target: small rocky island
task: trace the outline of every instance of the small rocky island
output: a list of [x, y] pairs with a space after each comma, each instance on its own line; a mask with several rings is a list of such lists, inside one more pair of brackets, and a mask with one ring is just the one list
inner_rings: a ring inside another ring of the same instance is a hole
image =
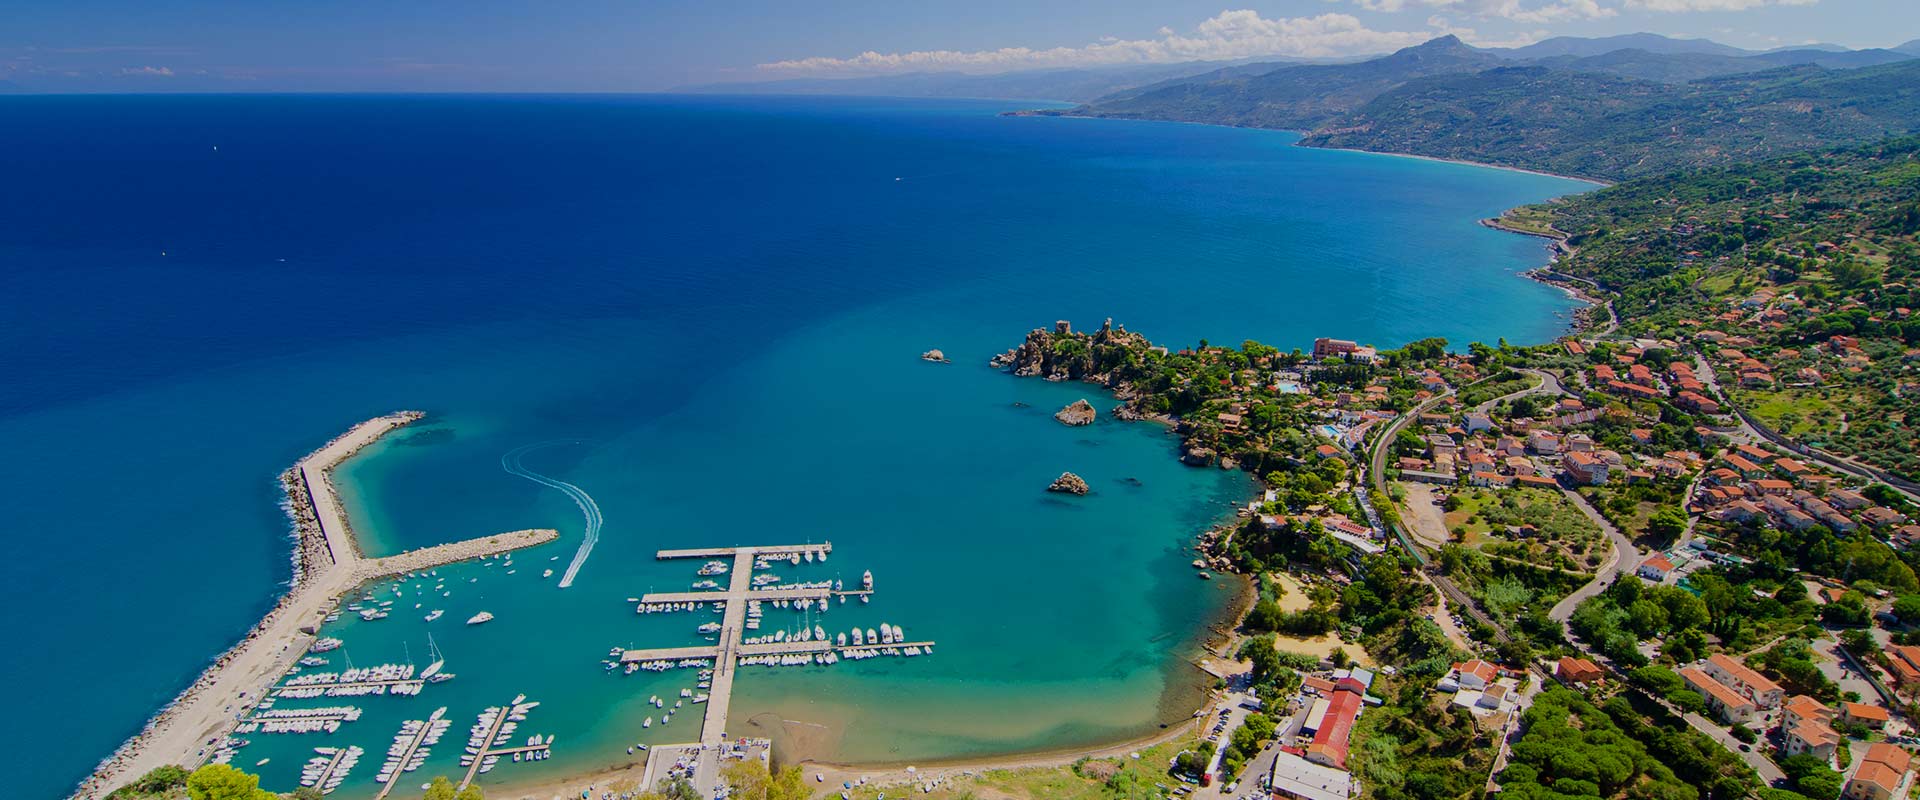
[[1092, 424], [1097, 416], [1097, 412], [1090, 402], [1083, 398], [1063, 408], [1053, 416], [1064, 425], [1073, 426], [1083, 426]]
[[946, 357], [942, 350], [936, 348], [923, 352], [920, 357], [923, 360], [938, 363], [951, 363], [950, 359]]
[[1081, 477], [1071, 472], [1063, 472], [1061, 476], [1054, 480], [1047, 490], [1048, 492], [1067, 493], [1078, 495], [1086, 495], [1090, 490], [1089, 484]]

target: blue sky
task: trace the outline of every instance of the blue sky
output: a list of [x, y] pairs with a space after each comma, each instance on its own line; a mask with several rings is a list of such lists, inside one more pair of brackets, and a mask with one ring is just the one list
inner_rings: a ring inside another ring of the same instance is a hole
[[697, 82], [875, 74], [922, 70], [1003, 71], [1017, 69], [1283, 56], [1326, 57], [1384, 52], [1447, 33], [1487, 46], [1522, 44], [1555, 35], [1597, 36], [1640, 31], [1705, 38], [1755, 50], [1818, 41], [1857, 47], [1889, 46], [1920, 37], [1920, 0], [1227, 0], [1071, 0], [549, 0], [335, 0], [299, 3], [273, 0], [0, 0], [0, 79], [35, 90], [118, 91], [268, 90], [651, 91]]

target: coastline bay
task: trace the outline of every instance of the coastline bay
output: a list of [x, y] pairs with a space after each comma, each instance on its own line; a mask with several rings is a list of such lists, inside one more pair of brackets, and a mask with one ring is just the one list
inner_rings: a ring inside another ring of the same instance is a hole
[[[0, 431], [18, 451], [0, 475], [23, 530], [62, 533], [24, 546], [7, 567], [9, 603], [62, 595], [59, 606], [7, 623], [11, 640], [47, 655], [5, 676], [52, 685], [24, 713], [72, 729], [58, 744], [5, 735], [8, 748], [33, 755], [28, 794], [60, 793], [259, 616], [288, 572], [274, 473], [358, 420], [405, 406], [429, 411], [421, 427], [375, 446], [340, 471], [360, 534], [375, 554], [523, 527], [559, 527], [563, 539], [520, 556], [517, 575], [471, 564], [441, 572], [482, 580], [446, 599], [447, 619], [428, 626], [409, 608], [384, 621], [339, 626], [355, 661], [418, 660], [430, 629], [460, 678], [412, 698], [363, 698], [368, 714], [337, 737], [378, 755], [399, 722], [446, 704], [457, 725], [522, 691], [545, 703], [526, 730], [560, 735], [559, 756], [488, 776], [509, 783], [619, 762], [645, 698], [687, 681], [603, 675], [595, 660], [610, 646], [695, 643], [690, 616], [636, 617], [620, 600], [648, 590], [684, 590], [687, 570], [653, 563], [655, 547], [833, 539], [835, 569], [875, 571], [880, 595], [823, 625], [889, 621], [943, 642], [936, 657], [743, 673], [732, 720], [766, 712], [833, 725], [835, 759], [871, 762], [981, 755], [1109, 741], [1151, 730], [1202, 625], [1229, 590], [1193, 579], [1184, 544], [1249, 490], [1242, 476], [1174, 464], [1172, 437], [1152, 424], [1061, 428], [1049, 414], [1079, 396], [1110, 406], [1097, 388], [1014, 380], [985, 368], [986, 357], [1058, 317], [1089, 328], [1108, 315], [1167, 344], [1255, 338], [1289, 349], [1323, 334], [1393, 345], [1418, 337], [1541, 342], [1565, 328], [1568, 300], [1515, 274], [1545, 261], [1543, 242], [1478, 227], [1477, 218], [1586, 185], [1534, 175], [1292, 147], [1289, 134], [1147, 123], [994, 116], [1004, 103], [743, 98], [28, 98], [53, 121], [0, 135], [39, 202], [12, 200], [0, 254], [20, 292], [4, 305], [11, 366], [39, 379], [0, 390]], [[536, 577], [573, 556], [583, 520], [567, 496], [501, 470], [501, 454], [528, 443], [578, 439], [528, 456], [528, 466], [590, 492], [608, 523], [573, 589]], [[318, 738], [261, 736], [235, 760], [285, 789]], [[55, 142], [109, 112], [151, 123], [143, 140]], [[119, 148], [127, 175], [71, 175], [65, 146]], [[1064, 468], [1087, 476], [1096, 493], [1065, 501], [1039, 491]], [[102, 641], [137, 652], [133, 671], [86, 649]], [[376, 764], [362, 764], [343, 796], [365, 795]], [[452, 770], [457, 737], [420, 774]], [[501, 618], [470, 630], [458, 623], [483, 606]], [[81, 286], [106, 281], [127, 297], [82, 296]], [[926, 365], [916, 354], [940, 346], [956, 364]], [[61, 581], [80, 574], [104, 587], [76, 592]]]

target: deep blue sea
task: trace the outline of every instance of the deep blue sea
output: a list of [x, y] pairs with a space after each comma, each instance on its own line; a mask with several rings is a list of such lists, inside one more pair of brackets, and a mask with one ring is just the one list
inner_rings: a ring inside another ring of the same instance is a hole
[[[986, 368], [987, 357], [1059, 318], [1089, 328], [1109, 317], [1171, 346], [1256, 339], [1289, 349], [1324, 334], [1392, 347], [1413, 339], [1546, 341], [1569, 324], [1568, 299], [1517, 274], [1546, 260], [1542, 242], [1477, 226], [1477, 218], [1589, 186], [1549, 177], [1404, 158], [1294, 147], [1292, 134], [1174, 124], [997, 116], [1021, 103], [828, 98], [326, 96], [0, 97], [0, 495], [10, 552], [0, 566], [0, 675], [11, 713], [0, 737], [17, 797], [59, 797], [269, 608], [289, 575], [287, 528], [274, 475], [359, 420], [403, 407], [428, 411], [426, 423], [371, 450], [339, 475], [369, 550], [380, 553], [529, 526], [559, 527], [563, 541], [518, 556], [518, 568], [451, 567], [456, 594], [401, 603], [391, 619], [334, 626], [356, 664], [423, 658], [430, 631], [460, 677], [413, 698], [359, 698], [368, 714], [333, 737], [260, 736], [234, 760], [285, 792], [314, 745], [357, 743], [369, 752], [340, 797], [363, 796], [399, 720], [446, 706], [456, 725], [420, 777], [450, 770], [475, 712], [523, 692], [544, 703], [523, 730], [560, 736], [552, 762], [504, 765], [486, 779], [505, 784], [625, 761], [624, 743], [692, 739], [695, 719], [641, 731], [642, 702], [687, 680], [602, 673], [607, 648], [695, 642], [692, 617], [635, 617], [624, 597], [685, 587], [690, 570], [651, 559], [657, 547], [833, 540], [834, 560], [795, 577], [877, 575], [873, 604], [832, 611], [827, 629], [892, 622], [942, 644], [934, 657], [742, 674], [729, 727], [776, 736], [789, 754], [868, 762], [978, 755], [1116, 741], [1183, 714], [1199, 628], [1228, 601], [1229, 584], [1194, 580], [1186, 543], [1250, 491], [1241, 475], [1178, 466], [1172, 437], [1150, 423], [1059, 427], [1050, 412], [1095, 390], [1012, 378]], [[569, 590], [538, 574], [571, 559], [586, 524], [567, 496], [501, 470], [501, 455], [521, 445], [553, 441], [526, 465], [589, 491], [606, 517], [600, 541]], [[1088, 477], [1093, 494], [1065, 500], [1040, 491], [1063, 469]], [[956, 363], [928, 365], [916, 355], [937, 346]], [[460, 623], [483, 608], [499, 619], [472, 629]], [[411, 602], [447, 611], [430, 625]]]

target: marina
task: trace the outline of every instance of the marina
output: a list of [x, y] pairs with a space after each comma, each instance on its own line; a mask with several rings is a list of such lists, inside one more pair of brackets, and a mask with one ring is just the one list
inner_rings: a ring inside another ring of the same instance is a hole
[[350, 746], [343, 748], [315, 747], [316, 755], [303, 766], [300, 784], [304, 787], [316, 787], [324, 794], [330, 794], [342, 783], [364, 753], [363, 749], [357, 746]]
[[456, 787], [463, 789], [471, 784], [477, 776], [492, 771], [502, 757], [509, 757], [516, 762], [524, 760], [543, 760], [551, 754], [554, 735], [534, 735], [521, 745], [510, 744], [519, 724], [538, 703], [527, 701], [524, 695], [520, 695], [509, 705], [502, 707], [489, 707], [481, 712], [471, 729], [468, 744], [460, 763], [468, 769]]
[[343, 724], [359, 720], [363, 710], [357, 706], [338, 706], [298, 709], [259, 709], [251, 717], [243, 718], [233, 731], [239, 734], [268, 733], [336, 733]]
[[[617, 662], [629, 671], [701, 668], [700, 696], [683, 689], [683, 697], [705, 708], [699, 739], [693, 743], [655, 746], [649, 753], [644, 782], [649, 787], [664, 776], [686, 777], [703, 797], [714, 796], [723, 759], [751, 757], [755, 746], [746, 740], [728, 741], [725, 729], [737, 670], [740, 665], [786, 666], [831, 665], [842, 659], [856, 660], [883, 655], [913, 656], [932, 653], [933, 641], [906, 642], [900, 627], [883, 624], [884, 635], [873, 629], [851, 631], [854, 643], [849, 645], [845, 633], [831, 639], [823, 625], [810, 623], [815, 606], [824, 614], [833, 600], [856, 596], [865, 604], [873, 592], [873, 573], [863, 572], [860, 589], [844, 590], [837, 581], [783, 584], [770, 573], [755, 574], [756, 570], [825, 562], [832, 549], [831, 543], [792, 546], [709, 548], [658, 551], [658, 560], [710, 559], [698, 575], [730, 575], [727, 589], [690, 592], [649, 593], [637, 598], [638, 611], [689, 611], [708, 607], [723, 614], [717, 628], [707, 622], [699, 630], [718, 634], [713, 645], [620, 650]], [[766, 604], [807, 613], [808, 622], [790, 636], [784, 628], [771, 635], [747, 637], [745, 632], [758, 629]], [[651, 728], [651, 716], [642, 726]]]
[[376, 800], [383, 800], [392, 790], [401, 775], [418, 769], [430, 754], [429, 748], [436, 743], [450, 726], [451, 722], [445, 718], [447, 707], [441, 707], [425, 720], [409, 720], [403, 723], [401, 730], [390, 747], [388, 756], [375, 780], [383, 785], [376, 796]]

